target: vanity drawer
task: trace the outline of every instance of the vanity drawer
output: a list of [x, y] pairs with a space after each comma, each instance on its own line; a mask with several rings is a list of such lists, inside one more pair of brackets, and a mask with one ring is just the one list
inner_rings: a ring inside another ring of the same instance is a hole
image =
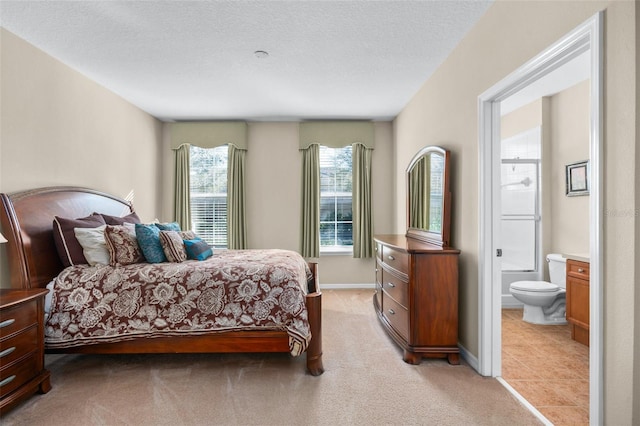
[[38, 349], [38, 329], [35, 325], [30, 328], [5, 340], [0, 341], [0, 366], [3, 368], [28, 353]]
[[390, 297], [386, 297], [386, 293], [384, 299], [383, 313], [384, 317], [388, 320], [393, 329], [395, 329], [405, 340], [408, 339], [409, 333], [409, 317], [408, 310], [403, 307]]
[[392, 248], [387, 246], [383, 246], [382, 259], [385, 264], [394, 269], [405, 274], [408, 274], [409, 268], [409, 254], [405, 252], [398, 250]]
[[392, 297], [396, 301], [405, 308], [408, 308], [409, 301], [408, 288], [408, 283], [402, 279], [397, 277], [391, 273], [387, 271], [383, 271], [382, 276], [383, 280], [382, 283], [382, 287], [388, 295]]
[[28, 327], [35, 324], [38, 324], [37, 313], [38, 312], [36, 299], [31, 301], [5, 310], [0, 311], [0, 338], [3, 338]]
[[589, 280], [589, 263], [577, 261], [576, 260], [568, 259], [566, 262], [567, 271], [567, 275], [577, 278], [582, 279]]

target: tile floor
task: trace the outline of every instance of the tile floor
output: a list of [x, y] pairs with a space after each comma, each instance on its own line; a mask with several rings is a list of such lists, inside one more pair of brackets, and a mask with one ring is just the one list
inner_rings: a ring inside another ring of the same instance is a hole
[[567, 425], [589, 425], [589, 348], [572, 340], [569, 325], [559, 325], [545, 326], [530, 324], [522, 321], [522, 309], [502, 309], [502, 378], [556, 426]]

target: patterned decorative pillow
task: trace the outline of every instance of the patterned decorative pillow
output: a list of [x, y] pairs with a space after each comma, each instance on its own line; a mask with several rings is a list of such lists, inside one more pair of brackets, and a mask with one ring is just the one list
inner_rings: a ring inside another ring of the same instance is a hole
[[166, 262], [167, 260], [162, 247], [159, 236], [160, 230], [158, 227], [153, 224], [135, 224], [135, 231], [139, 246], [147, 262], [152, 263], [159, 263]]
[[180, 225], [176, 222], [173, 222], [169, 223], [154, 223], [154, 225], [158, 227], [161, 231], [175, 231], [180, 232], [181, 230]]
[[106, 244], [104, 234], [106, 225], [101, 226], [96, 228], [76, 228], [74, 231], [76, 238], [79, 243], [83, 248], [83, 253], [89, 265], [94, 266], [98, 264], [109, 265], [109, 253]]
[[194, 259], [202, 261], [212, 256], [213, 255], [213, 251], [211, 246], [203, 240], [199, 238], [195, 238], [197, 239], [184, 240], [185, 247], [188, 259]]
[[169, 262], [182, 262], [187, 260], [187, 254], [185, 248], [183, 239], [177, 231], [172, 231], [160, 230], [160, 240], [166, 257]]
[[160, 240], [166, 257], [169, 262], [182, 262], [188, 259], [184, 243], [184, 240], [197, 238], [195, 232], [191, 231], [160, 231]]
[[183, 240], [190, 240], [199, 238], [194, 231], [188, 230], [190, 231], [180, 231], [179, 234]]
[[88, 263], [83, 253], [83, 248], [78, 241], [74, 232], [74, 228], [94, 228], [106, 224], [102, 216], [95, 213], [91, 215], [83, 218], [72, 219], [55, 216], [53, 222], [53, 234], [54, 240], [59, 257], [65, 267], [73, 265], [84, 264]]
[[110, 265], [115, 266], [118, 264], [125, 265], [144, 262], [145, 259], [137, 241], [135, 230], [123, 225], [107, 225], [105, 231], [105, 239], [110, 258]]
[[[132, 213], [123, 217], [107, 215], [102, 213], [101, 215], [107, 225], [122, 225], [125, 223], [141, 223], [141, 220], [135, 212]], [[97, 212], [93, 214], [98, 214]]]

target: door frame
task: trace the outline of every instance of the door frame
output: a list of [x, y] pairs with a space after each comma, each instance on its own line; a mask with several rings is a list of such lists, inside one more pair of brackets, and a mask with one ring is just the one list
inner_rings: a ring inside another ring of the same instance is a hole
[[501, 276], [500, 259], [495, 255], [501, 241], [499, 221], [500, 191], [500, 102], [541, 77], [553, 71], [584, 52], [590, 51], [590, 93], [591, 105], [589, 131], [590, 137], [590, 174], [591, 184], [589, 205], [590, 259], [590, 360], [589, 371], [590, 393], [590, 423], [594, 425], [603, 424], [603, 256], [603, 139], [602, 135], [603, 109], [603, 32], [604, 12], [599, 12], [482, 94], [478, 98], [479, 124], [479, 335], [478, 363], [480, 375], [499, 377], [501, 373]]

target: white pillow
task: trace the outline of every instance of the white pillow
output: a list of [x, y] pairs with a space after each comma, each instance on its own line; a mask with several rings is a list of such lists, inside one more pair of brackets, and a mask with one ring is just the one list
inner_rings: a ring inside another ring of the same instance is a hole
[[83, 253], [89, 265], [93, 266], [97, 264], [103, 264], [108, 265], [110, 260], [110, 256], [105, 242], [104, 233], [106, 225], [95, 228], [74, 228], [74, 232], [77, 240], [83, 248]]

